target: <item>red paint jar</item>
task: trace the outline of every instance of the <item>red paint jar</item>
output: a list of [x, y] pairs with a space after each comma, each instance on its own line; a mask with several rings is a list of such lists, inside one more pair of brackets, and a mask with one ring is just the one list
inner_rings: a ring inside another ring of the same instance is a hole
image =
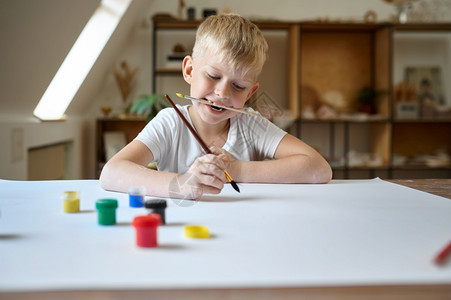
[[157, 229], [160, 224], [161, 226], [161, 216], [155, 212], [150, 214], [141, 216], [134, 217], [132, 224], [135, 228], [136, 232], [136, 245], [143, 248], [158, 247], [157, 238]]

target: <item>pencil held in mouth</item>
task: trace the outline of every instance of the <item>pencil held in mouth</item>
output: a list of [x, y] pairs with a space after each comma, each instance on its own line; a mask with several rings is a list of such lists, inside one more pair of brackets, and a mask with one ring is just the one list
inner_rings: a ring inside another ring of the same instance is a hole
[[[207, 154], [211, 154], [212, 153], [210, 149], [209, 149], [201, 138], [195, 130], [184, 116], [176, 106], [172, 100], [168, 95], [165, 95], [165, 96], [171, 105], [175, 110], [187, 127]], [[235, 190], [240, 193], [240, 190], [237, 184], [232, 178], [227, 171], [224, 171], [225, 175], [227, 179]]]
[[247, 114], [258, 116], [258, 114], [254, 112], [248, 111], [244, 109], [240, 109], [231, 107], [224, 106], [216, 104], [204, 99], [200, 99], [185, 95], [180, 93], [176, 93], [177, 96], [181, 98], [187, 99], [187, 100], [199, 102], [210, 106], [215, 109], [224, 109]]

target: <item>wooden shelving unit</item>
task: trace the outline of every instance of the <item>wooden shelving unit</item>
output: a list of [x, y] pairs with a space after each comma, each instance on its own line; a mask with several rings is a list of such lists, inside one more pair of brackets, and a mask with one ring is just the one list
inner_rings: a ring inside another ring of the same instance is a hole
[[106, 153], [104, 141], [104, 132], [123, 132], [125, 136], [127, 143], [131, 142], [144, 127], [148, 123], [144, 120], [146, 119], [138, 118], [129, 119], [125, 118], [101, 118], [96, 120], [96, 160], [95, 173], [97, 177], [99, 176], [101, 171], [103, 167], [106, 162]]
[[[396, 63], [394, 59], [394, 39], [397, 32], [410, 33], [419, 32], [423, 34], [436, 33], [451, 34], [451, 23], [442, 24], [340, 23], [291, 22], [258, 21], [255, 23], [265, 32], [279, 31], [284, 33], [286, 55], [278, 57], [280, 64], [284, 66], [285, 74], [278, 74], [285, 77], [283, 107], [290, 110], [296, 116], [296, 121], [289, 131], [311, 144], [315, 145], [315, 139], [310, 140], [313, 132], [323, 145], [319, 147], [322, 154], [327, 157], [341, 156], [345, 164], [335, 168], [338, 178], [353, 178], [352, 172], [367, 172], [369, 177], [376, 176], [393, 179], [401, 171], [403, 177], [409, 176], [407, 170], [425, 170], [429, 172], [427, 176], [431, 177], [430, 172], [439, 171], [435, 177], [451, 177], [451, 166], [400, 166], [393, 163], [394, 154], [408, 156], [431, 153], [442, 148], [451, 156], [451, 119], [439, 119], [435, 118], [407, 120], [399, 120], [394, 116], [395, 104], [392, 97], [394, 82], [393, 74]], [[356, 91], [368, 85], [377, 91], [385, 91], [377, 99], [376, 108], [379, 118], [355, 119], [334, 118], [325, 120], [317, 119], [307, 119], [303, 117], [305, 110], [310, 106], [316, 111], [323, 101], [324, 95], [331, 92], [337, 92], [342, 95], [343, 109], [356, 109]], [[155, 18], [153, 27], [152, 64], [153, 92], [159, 92], [157, 78], [181, 78], [181, 71], [177, 68], [167, 68], [158, 63], [159, 47], [157, 36], [174, 31], [189, 31], [193, 36], [199, 21], [160, 20]], [[366, 151], [378, 156], [382, 159], [382, 164], [377, 166], [350, 166], [347, 156], [348, 151], [358, 143]], [[446, 66], [451, 74], [451, 66]], [[354, 131], [361, 132], [357, 136]]]

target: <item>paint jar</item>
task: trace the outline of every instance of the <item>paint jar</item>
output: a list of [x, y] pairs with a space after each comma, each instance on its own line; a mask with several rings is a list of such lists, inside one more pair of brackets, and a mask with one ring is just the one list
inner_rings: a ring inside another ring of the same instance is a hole
[[163, 199], [153, 199], [145, 201], [145, 205], [144, 203], [145, 208], [149, 210], [149, 213], [156, 213], [160, 215], [161, 216], [162, 224], [163, 225], [165, 225], [166, 224], [165, 219], [165, 210], [167, 206], [167, 201]]
[[146, 191], [145, 187], [141, 186], [135, 186], [129, 188], [129, 203], [130, 207], [143, 207], [144, 205], [144, 200], [146, 193]]
[[75, 213], [80, 211], [80, 203], [79, 192], [77, 191], [65, 191], [62, 196], [63, 202], [63, 211], [67, 213]]
[[157, 229], [160, 224], [161, 226], [161, 219], [160, 214], [152, 213], [147, 215], [142, 216], [138, 216], [133, 219], [132, 224], [136, 231], [136, 244], [138, 247], [145, 248], [158, 247], [157, 236]]
[[96, 208], [98, 212], [98, 224], [101, 225], [112, 225], [116, 224], [116, 210], [118, 206], [118, 201], [115, 199], [100, 199], [96, 201]]

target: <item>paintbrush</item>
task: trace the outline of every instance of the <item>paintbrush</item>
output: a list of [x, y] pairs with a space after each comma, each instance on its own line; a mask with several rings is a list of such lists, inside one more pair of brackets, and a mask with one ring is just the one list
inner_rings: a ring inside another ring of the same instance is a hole
[[237, 112], [242, 113], [249, 114], [253, 115], [258, 116], [258, 114], [254, 112], [245, 110], [246, 109], [241, 109], [230, 107], [219, 105], [211, 102], [207, 100], [195, 98], [190, 96], [184, 95], [180, 93], [176, 93], [176, 94], [178, 97], [193, 101], [199, 102], [207, 105], [214, 106], [220, 108]]
[[[207, 154], [212, 154], [211, 150], [209, 149], [201, 138], [196, 131], [176, 106], [169, 96], [165, 94], [165, 96], [177, 113], [185, 124], [196, 139], [203, 149]], [[227, 171], [224, 171], [225, 175], [227, 179], [235, 190], [240, 193], [240, 190], [237, 184], [232, 178]]]

